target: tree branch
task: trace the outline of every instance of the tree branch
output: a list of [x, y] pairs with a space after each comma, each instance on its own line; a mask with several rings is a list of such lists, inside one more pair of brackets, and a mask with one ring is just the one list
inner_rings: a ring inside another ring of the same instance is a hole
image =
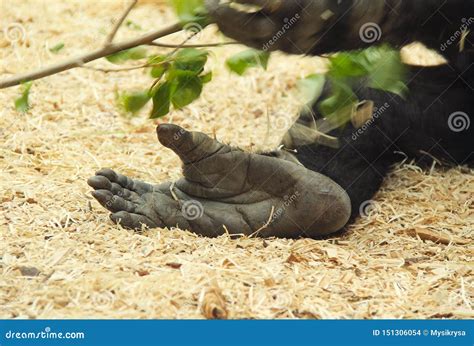
[[141, 65], [135, 66], [131, 66], [120, 68], [113, 69], [103, 68], [88, 66], [81, 66], [80, 68], [96, 71], [106, 73], [120, 72], [125, 71], [129, 71], [146, 68], [152, 66], [149, 64], [143, 64]]
[[138, 46], [150, 43], [157, 39], [164, 37], [182, 30], [182, 24], [176, 23], [166, 28], [154, 31], [137, 38], [106, 46], [92, 52], [64, 61], [57, 64], [48, 66], [33, 72], [22, 74], [0, 81], [0, 89], [6, 88], [22, 84], [22, 83], [35, 80], [75, 68], [80, 67], [91, 61], [99, 59], [118, 52]]
[[175, 44], [171, 44], [156, 42], [151, 42], [146, 45], [153, 46], [167, 48], [197, 48], [216, 47], [239, 44], [241, 43], [232, 41], [230, 42], [214, 43], [194, 44], [185, 44], [179, 45]]
[[121, 17], [119, 19], [115, 24], [112, 30], [107, 37], [105, 44], [105, 46], [107, 46], [111, 45], [119, 29], [135, 5], [136, 5], [138, 0], [132, 0], [132, 1], [123, 13]]

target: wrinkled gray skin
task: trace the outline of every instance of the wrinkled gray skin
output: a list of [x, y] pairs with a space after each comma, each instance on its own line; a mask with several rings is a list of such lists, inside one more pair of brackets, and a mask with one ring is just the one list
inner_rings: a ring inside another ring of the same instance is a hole
[[131, 179], [108, 169], [101, 169], [87, 183], [96, 190], [92, 193], [100, 204], [112, 212], [111, 219], [126, 228], [141, 229], [143, 225], [150, 227], [178, 227], [206, 236], [217, 236], [225, 233], [238, 234], [295, 238], [300, 237], [318, 237], [338, 231], [347, 223], [351, 213], [350, 201], [345, 191], [330, 179], [305, 168], [291, 159], [250, 153], [222, 144], [200, 132], [189, 132], [175, 125], [165, 124], [159, 126], [157, 130], [159, 141], [178, 155], [183, 163], [183, 178], [174, 183], [154, 185]]

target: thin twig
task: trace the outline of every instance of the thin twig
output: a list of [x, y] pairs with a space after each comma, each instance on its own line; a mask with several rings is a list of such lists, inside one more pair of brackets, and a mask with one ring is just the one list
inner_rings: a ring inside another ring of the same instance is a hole
[[107, 37], [107, 38], [105, 42], [105, 46], [110, 46], [112, 43], [119, 29], [133, 8], [137, 3], [138, 0], [132, 0], [128, 7], [126, 9], [122, 14], [122, 15], [119, 19], [115, 24], [112, 30]]
[[89, 66], [80, 66], [80, 68], [107, 73], [120, 72], [125, 71], [129, 71], [146, 68], [152, 66], [149, 64], [141, 64], [143, 65], [132, 66], [120, 68], [112, 69], [104, 68]]
[[178, 48], [176, 47], [183, 48], [199, 48], [218, 47], [222, 46], [239, 44], [241, 43], [237, 42], [232, 41], [232, 42], [213, 43], [199, 44], [187, 44], [183, 45], [171, 44], [156, 42], [152, 42], [147, 45], [153, 46], [167, 48]]
[[22, 83], [35, 80], [74, 68], [80, 67], [87, 63], [127, 49], [142, 45], [147, 44], [159, 38], [167, 36], [182, 30], [182, 24], [176, 23], [166, 28], [154, 31], [137, 38], [110, 45], [74, 58], [40, 69], [36, 71], [19, 75], [0, 81], [0, 89], [2, 89], [18, 85]]
[[272, 206], [270, 215], [266, 223], [261, 227], [250, 235], [249, 238], [257, 237], [260, 233], [261, 231], [265, 229], [271, 224], [273, 217], [275, 209], [275, 208], [276, 207]]
[[171, 51], [168, 55], [167, 53], [166, 57], [169, 58], [171, 57], [179, 51], [179, 49], [183, 48], [184, 45], [190, 40], [198, 34], [200, 33], [198, 32], [192, 32], [186, 39], [179, 44], [175, 46], [173, 51]]
[[154, 63], [148, 62], [148, 63], [135, 66], [127, 66], [120, 68], [111, 69], [107, 68], [96, 67], [84, 65], [79, 67], [81, 68], [96, 71], [107, 73], [120, 72], [125, 71], [129, 71], [151, 67], [155, 67], [160, 66], [166, 64], [170, 62], [170, 60], [165, 60], [163, 61], [158, 63]]
[[171, 186], [170, 187], [170, 192], [174, 200], [180, 202], [178, 197], [177, 196], [174, 191], [175, 183], [176, 182], [172, 182]]

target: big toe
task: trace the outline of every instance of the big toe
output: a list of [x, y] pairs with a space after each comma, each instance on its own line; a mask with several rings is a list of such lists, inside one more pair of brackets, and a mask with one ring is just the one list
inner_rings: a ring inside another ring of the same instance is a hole
[[162, 124], [157, 127], [157, 133], [159, 141], [166, 147], [171, 147], [178, 146], [183, 140], [183, 135], [189, 135], [189, 132], [179, 126], [172, 124]]
[[179, 156], [184, 163], [191, 163], [199, 161], [215, 153], [224, 147], [224, 145], [206, 135], [200, 132], [190, 132], [174, 124], [163, 124], [157, 127], [157, 131], [158, 139], [163, 145], [172, 150]]

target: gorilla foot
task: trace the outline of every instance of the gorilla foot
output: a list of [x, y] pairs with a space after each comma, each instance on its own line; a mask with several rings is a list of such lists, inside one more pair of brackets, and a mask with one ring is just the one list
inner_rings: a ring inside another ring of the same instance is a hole
[[201, 235], [214, 236], [224, 234], [226, 229], [231, 233], [250, 235], [258, 231], [258, 236], [297, 237], [317, 237], [340, 230], [348, 221], [351, 211], [350, 202], [346, 192], [333, 181], [296, 163], [280, 158], [246, 152], [220, 143], [200, 132], [189, 132], [175, 125], [165, 124], [158, 127], [157, 131], [160, 142], [178, 155], [183, 163], [183, 178], [173, 183], [154, 185], [131, 179], [108, 169], [101, 170], [87, 182], [94, 190], [93, 195], [101, 205], [112, 212], [111, 219], [126, 228], [139, 229], [144, 225], [151, 227], [177, 227], [189, 230]]

